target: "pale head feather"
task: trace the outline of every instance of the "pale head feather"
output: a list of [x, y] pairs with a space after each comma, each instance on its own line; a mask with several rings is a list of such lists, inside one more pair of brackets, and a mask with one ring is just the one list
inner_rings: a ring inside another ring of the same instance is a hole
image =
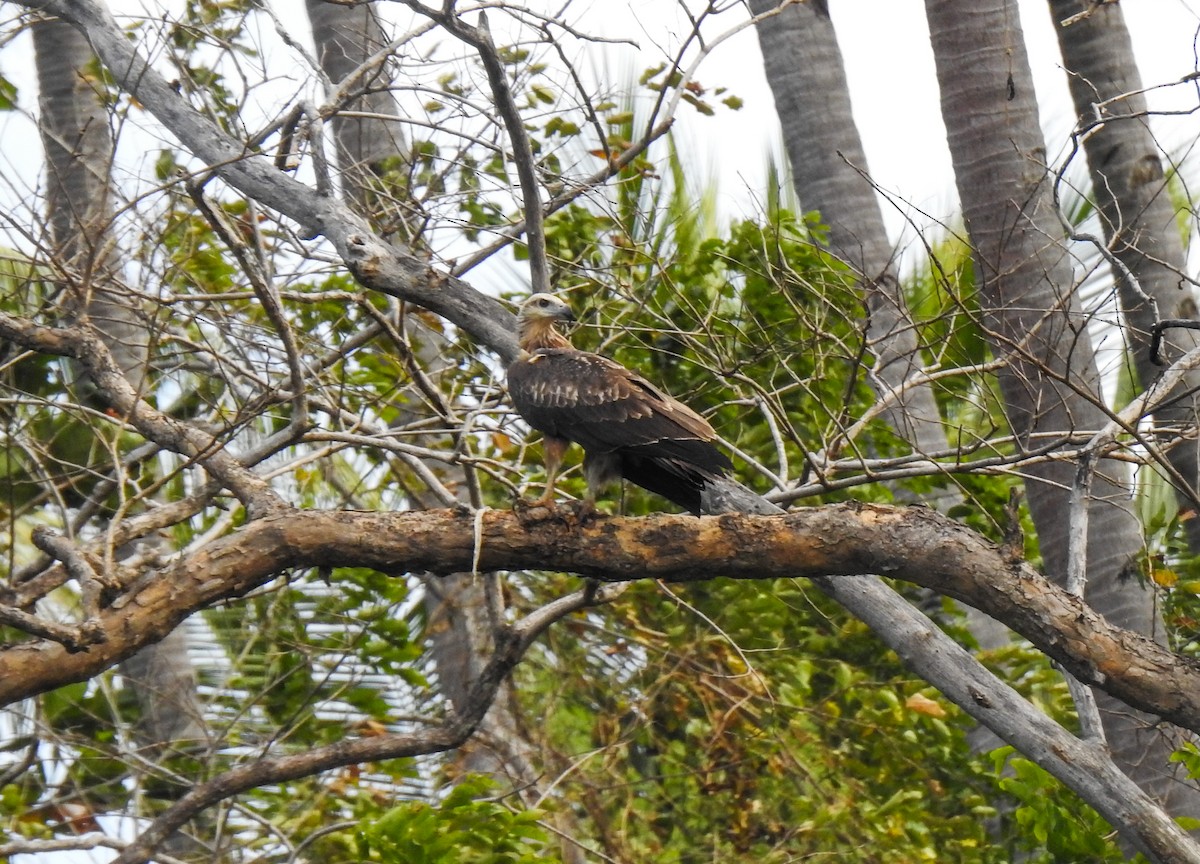
[[568, 304], [557, 296], [548, 293], [541, 292], [530, 295], [520, 306], [518, 313], [518, 325], [534, 320], [546, 318], [571, 321], [575, 320], [575, 316]]
[[517, 317], [517, 328], [518, 340], [521, 348], [528, 351], [546, 347], [560, 348], [570, 346], [569, 342], [554, 326], [559, 321], [576, 321], [575, 316], [568, 304], [559, 298], [551, 294], [540, 292], [532, 295], [520, 305]]

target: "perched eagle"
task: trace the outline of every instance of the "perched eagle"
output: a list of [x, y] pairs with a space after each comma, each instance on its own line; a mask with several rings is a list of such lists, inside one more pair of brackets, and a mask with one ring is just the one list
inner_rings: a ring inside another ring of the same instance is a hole
[[610, 483], [624, 478], [698, 514], [705, 486], [731, 469], [733, 464], [714, 444], [715, 432], [705, 419], [634, 372], [603, 356], [575, 349], [556, 327], [557, 322], [576, 320], [568, 305], [553, 295], [536, 292], [521, 305], [516, 323], [520, 354], [507, 370], [509, 394], [519, 414], [535, 429], [543, 433], [547, 474], [546, 491], [539, 504], [551, 503], [562, 458], [571, 441], [581, 445], [585, 452], [583, 467], [588, 489], [584, 507], [592, 510], [597, 495]]

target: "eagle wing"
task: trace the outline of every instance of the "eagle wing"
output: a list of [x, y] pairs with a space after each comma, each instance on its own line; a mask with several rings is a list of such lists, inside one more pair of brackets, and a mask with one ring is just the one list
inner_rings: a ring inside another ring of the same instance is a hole
[[543, 348], [516, 360], [508, 369], [508, 385], [511, 398], [519, 413], [531, 426], [549, 436], [577, 442], [590, 454], [618, 453], [639, 462], [648, 460], [688, 473], [723, 475], [733, 464], [712, 442], [717, 438], [711, 426], [702, 416], [658, 389], [640, 375], [600, 355], [577, 350]]

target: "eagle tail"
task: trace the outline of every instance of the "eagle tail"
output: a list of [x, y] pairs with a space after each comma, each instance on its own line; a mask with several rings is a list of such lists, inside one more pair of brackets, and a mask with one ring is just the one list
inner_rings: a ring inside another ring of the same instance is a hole
[[621, 459], [621, 474], [626, 480], [665, 498], [696, 515], [701, 514], [702, 494], [706, 486], [718, 476], [688, 463], [673, 459], [660, 457], [649, 457], [625, 453]]

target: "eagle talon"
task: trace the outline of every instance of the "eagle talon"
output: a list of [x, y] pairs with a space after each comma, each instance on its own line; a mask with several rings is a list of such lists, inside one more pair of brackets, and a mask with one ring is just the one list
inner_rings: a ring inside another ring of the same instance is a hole
[[558, 508], [553, 500], [544, 497], [536, 500], [529, 500], [522, 498], [518, 498], [514, 501], [513, 510], [522, 524], [534, 524], [550, 520], [556, 516]]
[[593, 522], [601, 516], [601, 512], [597, 508], [595, 502], [587, 499], [583, 499], [572, 502], [569, 506], [574, 512], [575, 520], [581, 526], [585, 526]]

